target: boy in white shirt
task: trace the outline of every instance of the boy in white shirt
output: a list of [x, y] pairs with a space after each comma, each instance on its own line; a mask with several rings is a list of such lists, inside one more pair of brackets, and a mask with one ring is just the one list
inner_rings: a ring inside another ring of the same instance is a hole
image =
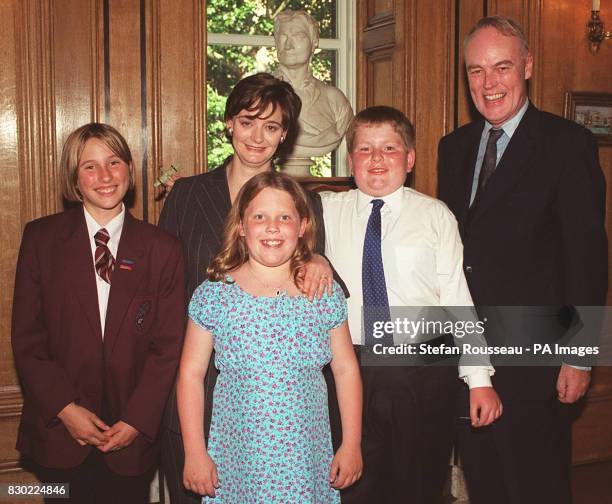
[[[350, 329], [357, 353], [365, 345], [392, 343], [373, 334], [367, 308], [373, 306], [390, 316], [387, 306], [473, 306], [462, 268], [462, 247], [455, 218], [443, 203], [404, 186], [407, 173], [411, 171], [415, 163], [414, 128], [403, 113], [391, 107], [377, 106], [365, 109], [355, 116], [347, 132], [348, 161], [358, 189], [340, 193], [322, 193], [326, 238], [326, 254], [346, 284], [352, 296], [348, 299]], [[372, 366], [364, 359], [361, 366], [364, 389], [364, 418], [362, 447], [364, 459], [363, 478], [343, 495], [343, 503], [382, 502], [388, 503], [405, 502], [430, 504], [440, 501], [446, 477], [452, 444], [457, 381], [454, 367], [421, 365], [403, 366]], [[470, 421], [475, 428], [488, 425], [502, 414], [501, 402], [491, 385], [492, 366], [460, 366], [459, 373], [470, 388]], [[485, 344], [482, 335], [472, 335], [478, 344]], [[365, 324], [362, 332], [362, 307]]]

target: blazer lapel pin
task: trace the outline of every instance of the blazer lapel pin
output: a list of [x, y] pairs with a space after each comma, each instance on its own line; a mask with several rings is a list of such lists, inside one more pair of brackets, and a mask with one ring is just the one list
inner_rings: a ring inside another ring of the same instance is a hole
[[140, 306], [136, 316], [136, 325], [139, 330], [142, 330], [144, 322], [144, 320], [148, 312], [150, 311], [151, 307], [151, 302], [149, 301], [145, 301]]
[[127, 259], [122, 259], [120, 262], [119, 268], [125, 270], [132, 271], [135, 262], [133, 260]]

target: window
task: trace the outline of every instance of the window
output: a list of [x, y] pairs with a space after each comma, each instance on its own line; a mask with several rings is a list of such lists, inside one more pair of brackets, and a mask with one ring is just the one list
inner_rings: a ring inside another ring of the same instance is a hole
[[[272, 72], [278, 67], [273, 35], [274, 17], [285, 9], [299, 10], [304, 8], [304, 2], [296, 0], [207, 0], [207, 162], [210, 170], [219, 165], [233, 151], [225, 138], [223, 116], [226, 99], [235, 83], [245, 76], [257, 72]], [[354, 33], [355, 0], [311, 0], [305, 9], [319, 22], [320, 30], [319, 48], [312, 59], [313, 72], [316, 77], [341, 89], [354, 107], [354, 53], [348, 35]], [[344, 160], [346, 156], [344, 143], [331, 155], [315, 159], [315, 164], [311, 169], [312, 175], [321, 176], [346, 175], [345, 163], [337, 160]]]

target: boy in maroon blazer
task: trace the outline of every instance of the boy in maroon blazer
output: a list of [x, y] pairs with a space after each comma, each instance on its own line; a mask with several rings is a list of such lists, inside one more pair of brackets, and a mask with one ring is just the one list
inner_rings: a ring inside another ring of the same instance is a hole
[[43, 482], [69, 482], [71, 502], [130, 503], [148, 502], [148, 482], [158, 460], [158, 435], [163, 409], [177, 368], [184, 332], [183, 260], [179, 241], [157, 228], [135, 219], [126, 211], [122, 200], [133, 185], [133, 165], [130, 150], [122, 136], [113, 127], [93, 122], [74, 131], [64, 145], [59, 168], [64, 198], [83, 203], [69, 210], [28, 223], [24, 231], [16, 274], [12, 329], [12, 342], [16, 367], [23, 386], [24, 404], [16, 447]]

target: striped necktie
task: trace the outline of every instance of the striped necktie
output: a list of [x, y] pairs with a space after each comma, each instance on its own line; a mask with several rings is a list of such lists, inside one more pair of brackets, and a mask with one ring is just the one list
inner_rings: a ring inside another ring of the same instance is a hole
[[478, 185], [476, 195], [476, 199], [483, 194], [486, 188], [487, 183], [496, 168], [497, 160], [497, 142], [504, 133], [503, 129], [498, 129], [492, 128], [489, 132], [489, 136], [486, 147], [485, 154], [480, 174], [479, 175]]
[[93, 236], [96, 244], [95, 257], [95, 268], [98, 275], [110, 285], [115, 264], [115, 260], [107, 245], [110, 238], [108, 231], [104, 228], [102, 228]]

